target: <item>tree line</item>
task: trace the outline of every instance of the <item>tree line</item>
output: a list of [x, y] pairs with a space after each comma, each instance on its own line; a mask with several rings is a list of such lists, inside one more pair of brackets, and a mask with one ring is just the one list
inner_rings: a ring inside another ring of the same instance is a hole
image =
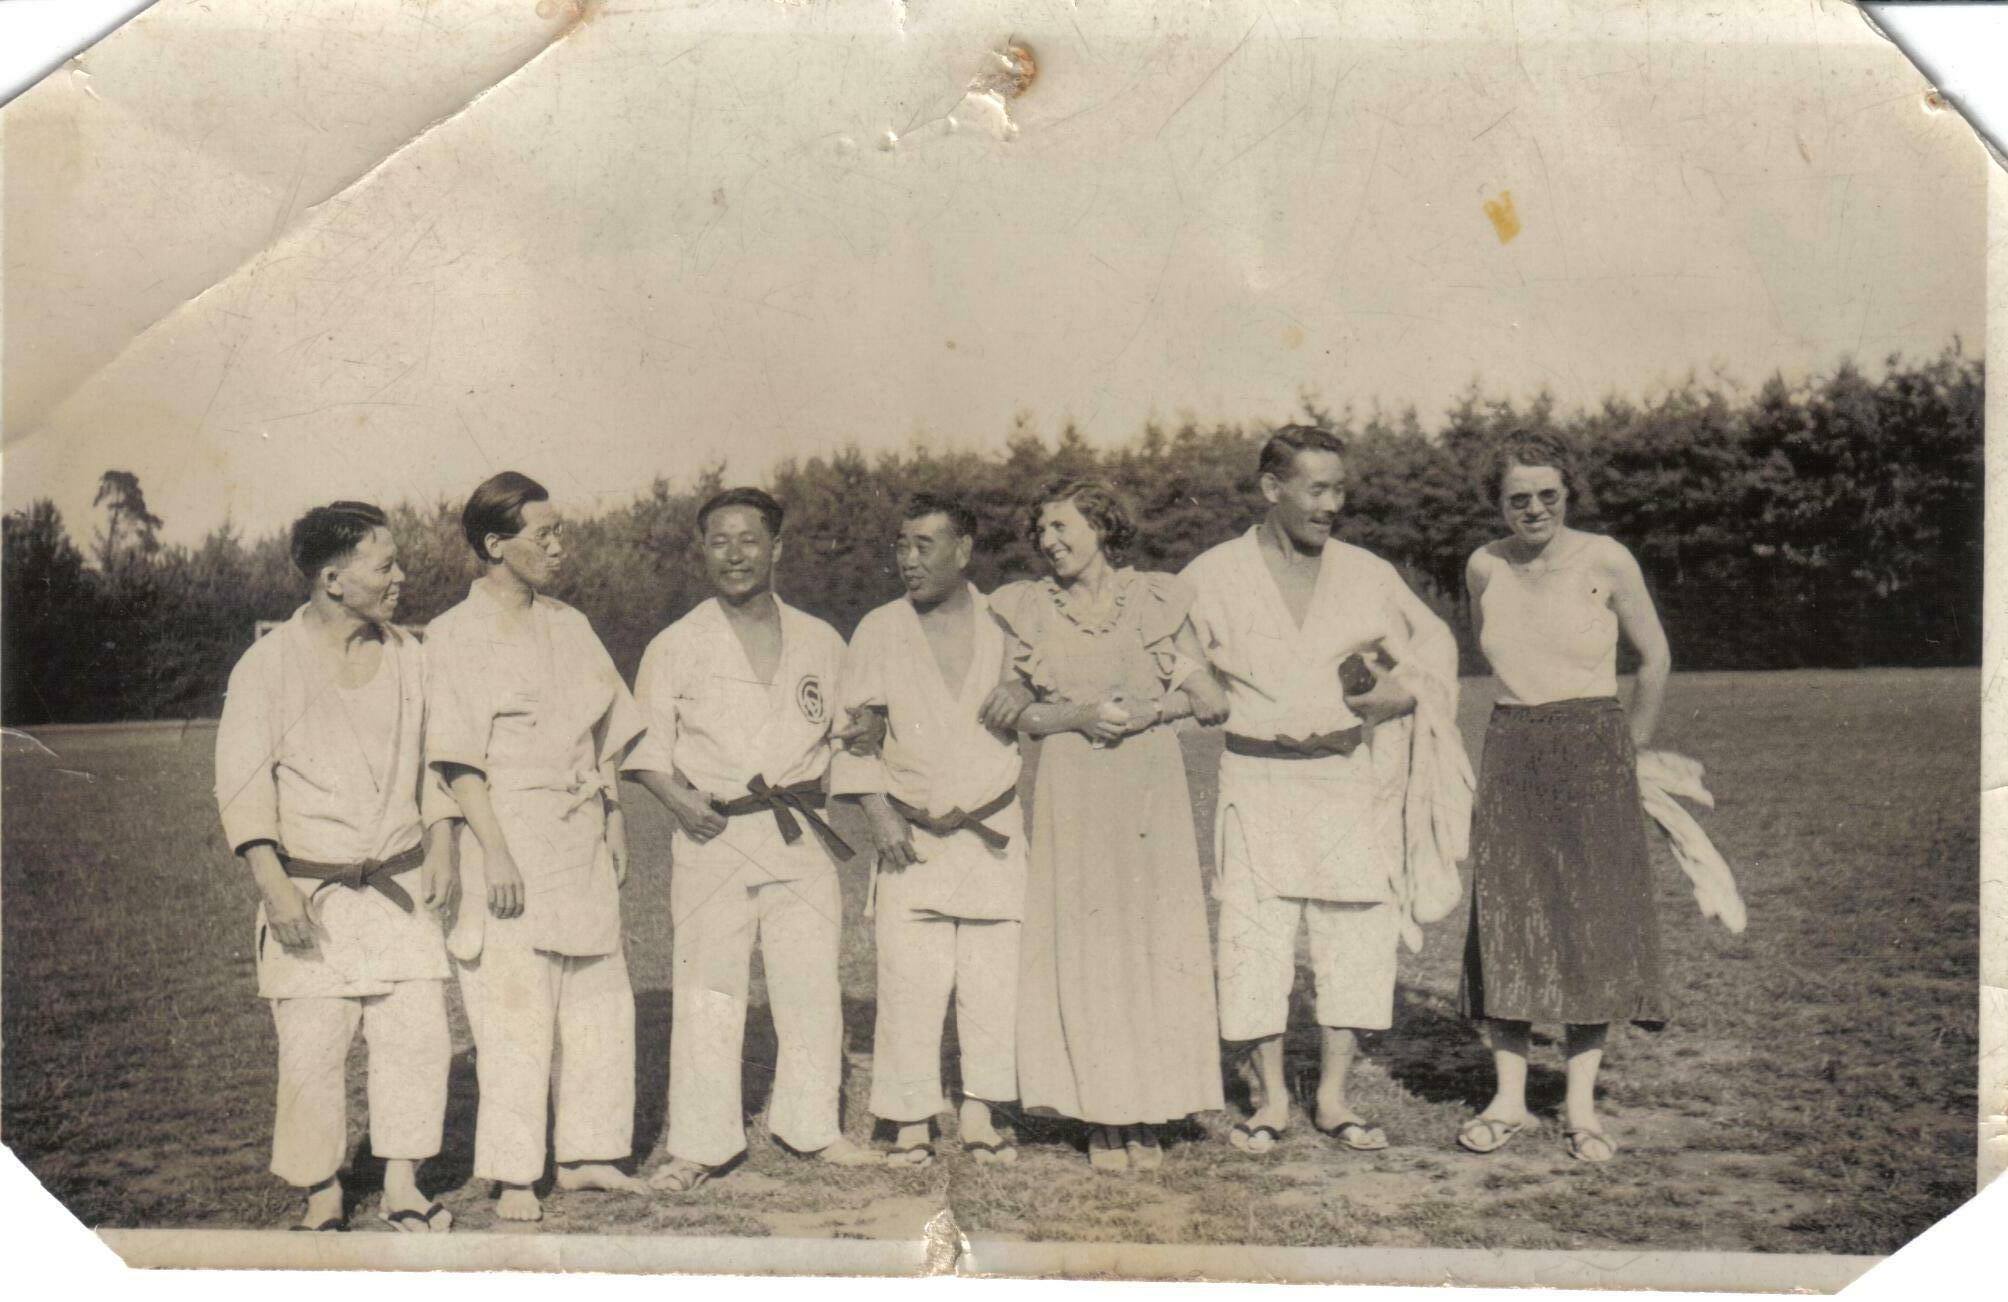
[[[1953, 346], [1929, 361], [1891, 357], [1878, 378], [1850, 363], [1797, 384], [1775, 377], [1753, 391], [1693, 380], [1644, 402], [1612, 397], [1593, 409], [1562, 413], [1546, 396], [1521, 404], [1469, 390], [1428, 433], [1414, 413], [1332, 411], [1306, 395], [1303, 416], [1347, 440], [1350, 490], [1339, 535], [1395, 561], [1418, 592], [1459, 631], [1467, 672], [1482, 672], [1462, 608], [1462, 568], [1471, 550], [1504, 530], [1482, 474], [1494, 441], [1517, 430], [1552, 431], [1574, 447], [1585, 492], [1571, 507], [1571, 523], [1619, 537], [1639, 556], [1682, 669], [1977, 665], [1981, 630], [1983, 443], [1982, 363]], [[167, 545], [133, 475], [107, 471], [97, 498], [104, 517], [85, 554], [50, 501], [38, 500], [4, 517], [4, 719], [6, 724], [206, 716], [217, 713], [228, 672], [259, 620], [285, 618], [303, 599], [282, 532], [249, 540], [227, 522], [194, 546]], [[766, 484], [789, 508], [779, 584], [786, 599], [849, 632], [866, 611], [900, 593], [890, 551], [904, 496], [924, 488], [962, 496], [981, 522], [973, 577], [981, 588], [1039, 572], [1026, 532], [1025, 502], [1057, 475], [1100, 474], [1123, 486], [1139, 508], [1142, 533], [1133, 564], [1171, 570], [1260, 517], [1255, 457], [1268, 430], [1243, 424], [1151, 423], [1123, 446], [1092, 447], [1071, 426], [1049, 441], [1022, 415], [1000, 451], [843, 451], [777, 466]], [[630, 677], [649, 638], [708, 594], [693, 542], [696, 506], [724, 484], [723, 467], [709, 466], [681, 486], [659, 477], [627, 505], [573, 521], [559, 597], [584, 611]], [[452, 501], [388, 506], [408, 577], [399, 618], [422, 623], [459, 600], [476, 571]]]

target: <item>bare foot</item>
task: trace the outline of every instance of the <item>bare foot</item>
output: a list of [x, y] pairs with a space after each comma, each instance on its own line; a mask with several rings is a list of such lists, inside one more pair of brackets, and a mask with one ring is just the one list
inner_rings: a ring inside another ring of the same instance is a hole
[[660, 1191], [679, 1194], [691, 1192], [710, 1178], [716, 1168], [685, 1158], [674, 1157], [652, 1173], [648, 1181], [649, 1188]]
[[640, 1178], [626, 1174], [610, 1163], [594, 1162], [560, 1164], [557, 1170], [557, 1186], [565, 1191], [603, 1191], [636, 1194], [647, 1193], [648, 1186]]
[[1342, 1096], [1332, 1097], [1321, 1092], [1316, 1100], [1314, 1124], [1319, 1131], [1340, 1141], [1345, 1147], [1358, 1151], [1377, 1151], [1388, 1147], [1388, 1140], [1384, 1131], [1353, 1110]]
[[542, 1219], [541, 1204], [530, 1187], [510, 1185], [504, 1187], [498, 1200], [497, 1215], [501, 1220], [517, 1222], [534, 1222]]
[[1259, 1126], [1269, 1126], [1280, 1134], [1288, 1129], [1290, 1117], [1289, 1101], [1286, 1094], [1273, 1099], [1264, 1099], [1248, 1119], [1246, 1123], [1251, 1130]]
[[1092, 1130], [1089, 1141], [1089, 1156], [1091, 1165], [1095, 1170], [1105, 1172], [1121, 1172], [1128, 1168], [1129, 1163], [1127, 1154], [1123, 1146], [1120, 1128], [1097, 1126]]
[[1159, 1168], [1162, 1163], [1162, 1152], [1156, 1126], [1138, 1125], [1125, 1128], [1123, 1134], [1125, 1152], [1132, 1169], [1149, 1170]]
[[976, 1143], [990, 1145], [1001, 1144], [1001, 1136], [995, 1126], [993, 1112], [989, 1103], [979, 1099], [965, 1099], [959, 1109], [959, 1136], [964, 1144]]
[[[411, 1213], [424, 1219], [422, 1232], [444, 1232], [451, 1227], [452, 1215], [421, 1192], [415, 1181], [417, 1162], [409, 1159], [392, 1159], [387, 1161], [379, 1210], [380, 1217], [395, 1224], [400, 1213]], [[402, 1218], [402, 1225], [416, 1225], [408, 1218]]]
[[893, 1149], [884, 1156], [888, 1165], [922, 1167], [932, 1162], [930, 1146], [932, 1136], [930, 1122], [922, 1122], [902, 1124], [898, 1129]]
[[[1480, 1118], [1505, 1124], [1525, 1126], [1534, 1120], [1526, 1106], [1524, 1099], [1512, 1100], [1496, 1095], [1478, 1114]], [[1594, 1126], [1594, 1116], [1591, 1120]]]
[[301, 1229], [314, 1230], [332, 1220], [341, 1221], [343, 1214], [343, 1189], [338, 1178], [331, 1178], [326, 1182], [309, 1191], [299, 1224]]
[[816, 1160], [833, 1165], [847, 1167], [883, 1165], [886, 1157], [878, 1151], [862, 1147], [841, 1136], [837, 1140], [814, 1153]]

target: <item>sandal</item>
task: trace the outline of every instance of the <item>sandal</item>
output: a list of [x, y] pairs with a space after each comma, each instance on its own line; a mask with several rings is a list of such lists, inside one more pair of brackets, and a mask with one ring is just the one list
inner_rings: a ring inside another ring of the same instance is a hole
[[[379, 1219], [401, 1233], [445, 1233], [450, 1231], [453, 1221], [451, 1213], [439, 1202], [434, 1201], [423, 1211], [406, 1208], [393, 1211], [379, 1211]], [[442, 1218], [444, 1222], [435, 1226], [435, 1221]]]
[[1229, 1134], [1229, 1142], [1238, 1149], [1252, 1155], [1263, 1155], [1273, 1150], [1282, 1139], [1282, 1132], [1275, 1127], [1265, 1124], [1250, 1126], [1247, 1122], [1235, 1123]]
[[337, 1216], [327, 1219], [315, 1225], [296, 1224], [288, 1228], [294, 1232], [346, 1232], [349, 1227], [345, 1217]]
[[934, 1148], [931, 1141], [923, 1141], [917, 1144], [895, 1147], [887, 1151], [885, 1160], [888, 1165], [916, 1169], [925, 1168], [932, 1164], [935, 1156]]
[[1530, 1123], [1525, 1121], [1515, 1123], [1479, 1115], [1467, 1121], [1456, 1135], [1458, 1144], [1473, 1153], [1488, 1154], [1501, 1150]]
[[1367, 1152], [1386, 1150], [1390, 1145], [1386, 1135], [1379, 1127], [1356, 1121], [1345, 1121], [1331, 1127], [1313, 1124], [1321, 1133], [1336, 1140], [1344, 1147], [1352, 1151]]
[[1594, 1129], [1580, 1128], [1565, 1131], [1565, 1141], [1571, 1157], [1577, 1160], [1592, 1163], [1601, 1163], [1611, 1161], [1617, 1153], [1617, 1146], [1604, 1131]]
[[996, 1142], [978, 1141], [962, 1141], [962, 1149], [971, 1155], [978, 1164], [1012, 1164], [1018, 1159], [1018, 1147], [1008, 1139]]
[[649, 1187], [654, 1190], [676, 1194], [685, 1194], [693, 1191], [711, 1178], [719, 1168], [682, 1158], [672, 1158], [669, 1162], [655, 1171], [648, 1179]]
[[1118, 1138], [1110, 1140], [1111, 1128], [1096, 1127], [1090, 1137], [1088, 1146], [1091, 1166], [1098, 1171], [1114, 1173], [1126, 1170], [1129, 1164], [1126, 1150]]
[[1163, 1158], [1163, 1149], [1153, 1128], [1147, 1127], [1137, 1127], [1134, 1134], [1126, 1134], [1124, 1138], [1124, 1151], [1130, 1167], [1137, 1170], [1150, 1170], [1160, 1168]]

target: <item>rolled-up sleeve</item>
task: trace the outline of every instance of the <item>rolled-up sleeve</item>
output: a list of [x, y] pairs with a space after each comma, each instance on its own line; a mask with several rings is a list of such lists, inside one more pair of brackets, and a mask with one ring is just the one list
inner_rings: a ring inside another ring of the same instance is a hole
[[[847, 724], [852, 710], [887, 709], [888, 701], [885, 689], [884, 659], [890, 649], [880, 634], [881, 621], [867, 617], [857, 629], [841, 661], [838, 698], [840, 709], [834, 718], [839, 727]], [[839, 747], [832, 757], [830, 772], [831, 795], [856, 795], [885, 792], [888, 788], [884, 762], [879, 755], [859, 756]]]
[[425, 745], [427, 766], [436, 770], [440, 765], [456, 765], [485, 772], [492, 714], [482, 703], [484, 676], [472, 661], [463, 643], [451, 630], [434, 627], [425, 643], [427, 713]]
[[259, 648], [255, 647], [236, 664], [229, 679], [216, 741], [215, 790], [225, 837], [234, 855], [258, 840], [280, 843], [278, 798], [275, 765], [276, 716], [280, 706], [273, 683], [261, 670]]
[[674, 656], [666, 636], [658, 635], [647, 648], [638, 671], [633, 695], [642, 732], [639, 742], [628, 752], [620, 767], [625, 772], [652, 771], [668, 774], [675, 772], [675, 753], [678, 723]]

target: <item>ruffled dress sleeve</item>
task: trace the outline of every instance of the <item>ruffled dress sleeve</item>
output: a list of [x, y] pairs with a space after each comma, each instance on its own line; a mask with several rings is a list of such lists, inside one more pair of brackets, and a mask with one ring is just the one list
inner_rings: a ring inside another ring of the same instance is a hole
[[988, 598], [991, 610], [1006, 638], [1008, 659], [1013, 671], [1044, 700], [1056, 693], [1057, 685], [1041, 648], [1048, 634], [1052, 603], [1042, 584], [1036, 581], [1016, 581], [1000, 587]]
[[1166, 693], [1178, 689], [1188, 677], [1202, 667], [1199, 662], [1182, 653], [1176, 644], [1179, 632], [1187, 625], [1197, 594], [1195, 586], [1182, 576], [1159, 572], [1139, 573], [1135, 618], [1144, 647], [1151, 658], [1153, 669]]

